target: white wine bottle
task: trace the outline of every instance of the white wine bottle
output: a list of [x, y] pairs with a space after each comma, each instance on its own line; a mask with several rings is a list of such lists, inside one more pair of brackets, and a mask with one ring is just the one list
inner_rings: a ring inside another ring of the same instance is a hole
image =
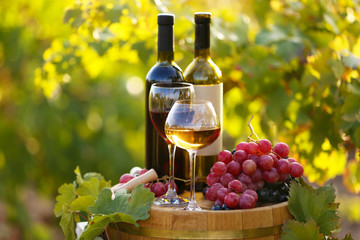
[[[184, 72], [185, 81], [194, 84], [195, 94], [196, 98], [199, 99], [209, 100], [213, 105], [220, 120], [221, 132], [218, 138], [214, 143], [207, 147], [198, 151], [196, 159], [196, 190], [199, 191], [206, 186], [206, 178], [210, 171], [211, 167], [217, 160], [217, 155], [222, 149], [222, 118], [223, 110], [222, 112], [223, 98], [223, 84], [221, 78], [222, 76], [221, 71], [217, 65], [213, 62], [210, 56], [210, 33], [211, 13], [205, 12], [198, 12], [194, 14], [195, 24], [195, 55], [193, 61], [189, 64]], [[187, 163], [185, 171], [189, 168]], [[187, 180], [189, 177], [187, 174], [186, 176]]]

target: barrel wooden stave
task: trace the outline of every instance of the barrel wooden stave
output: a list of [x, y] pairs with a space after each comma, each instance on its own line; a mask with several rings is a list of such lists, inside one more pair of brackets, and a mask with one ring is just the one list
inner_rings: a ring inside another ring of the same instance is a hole
[[[152, 206], [150, 213], [150, 218], [144, 221], [139, 221], [140, 228], [137, 228], [132, 225], [126, 225], [119, 223], [120, 233], [121, 240], [158, 240], [181, 239], [225, 239], [242, 240], [246, 239], [257, 240], [276, 240], [281, 238], [281, 225], [288, 219], [293, 219], [287, 208], [287, 202], [244, 210], [216, 211], [207, 210], [199, 212], [193, 212], [175, 208]], [[213, 204], [199, 195], [197, 197], [199, 205], [204, 208], [208, 208]], [[116, 228], [110, 226], [108, 230], [111, 240], [119, 240]]]

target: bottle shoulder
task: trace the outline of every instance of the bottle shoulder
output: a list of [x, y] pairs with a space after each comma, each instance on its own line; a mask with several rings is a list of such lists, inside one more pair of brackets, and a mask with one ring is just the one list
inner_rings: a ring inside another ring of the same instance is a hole
[[151, 82], [172, 81], [182, 81], [184, 80], [182, 71], [181, 69], [176, 63], [172, 62], [157, 62], [149, 71], [146, 76], [146, 80]]
[[188, 82], [201, 85], [202, 84], [208, 85], [209, 84], [218, 84], [222, 82], [221, 79], [222, 75], [221, 71], [217, 65], [210, 59], [195, 58], [188, 66], [185, 70], [184, 73], [184, 78], [186, 82]]

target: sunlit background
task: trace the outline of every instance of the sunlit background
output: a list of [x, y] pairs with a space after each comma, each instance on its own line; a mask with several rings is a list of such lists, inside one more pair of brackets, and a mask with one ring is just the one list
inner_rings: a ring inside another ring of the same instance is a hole
[[193, 57], [194, 30], [193, 13], [197, 11], [209, 11], [213, 13], [211, 48], [213, 59], [223, 72], [224, 90], [224, 149], [232, 149], [237, 142], [246, 140], [249, 130], [246, 124], [251, 115], [255, 116], [253, 125], [258, 135], [274, 142], [285, 141], [290, 145], [292, 154], [304, 165], [306, 179], [314, 184], [334, 183], [337, 190], [343, 227], [339, 237], [350, 231], [355, 239], [360, 239], [360, 173], [359, 158], [360, 136], [360, 11], [358, 0], [242, 0], [202, 1], [180, 0], [61, 0], [14, 0], [0, 2], [1, 19], [0, 24], [0, 239], [64, 239], [52, 209], [61, 183], [74, 181], [74, 168], [78, 165], [83, 173], [91, 171], [100, 172], [115, 184], [122, 173], [128, 172], [133, 166], [144, 166], [145, 75], [156, 60], [157, 25], [155, 16], [161, 12], [175, 13], [175, 60], [183, 70]]

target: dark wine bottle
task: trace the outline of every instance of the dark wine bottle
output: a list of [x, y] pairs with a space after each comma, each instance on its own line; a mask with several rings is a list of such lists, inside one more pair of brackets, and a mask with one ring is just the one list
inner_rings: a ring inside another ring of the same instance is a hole
[[[160, 14], [157, 16], [158, 28], [158, 52], [156, 64], [151, 68], [146, 77], [146, 92], [145, 96], [146, 116], [145, 115], [146, 120], [145, 165], [147, 169], [154, 168], [160, 178], [165, 175], [169, 175], [169, 157], [167, 144], [154, 127], [151, 121], [149, 113], [149, 93], [151, 85], [158, 82], [184, 82], [182, 71], [178, 65], [174, 61], [174, 33], [173, 29], [174, 23], [174, 14]], [[176, 148], [175, 160], [174, 177], [184, 179], [184, 170], [185, 162], [188, 162], [188, 154], [184, 149]], [[181, 193], [184, 189], [185, 185], [183, 181], [176, 181], [178, 188], [178, 193]]]
[[[210, 33], [211, 13], [203, 12], [197, 12], [194, 17], [195, 21], [195, 55], [193, 60], [187, 67], [184, 73], [185, 81], [194, 84], [195, 93], [196, 99], [203, 99], [211, 101], [220, 120], [221, 128], [221, 132], [218, 138], [214, 143], [207, 147], [198, 151], [196, 159], [196, 174], [197, 178], [196, 183], [196, 191], [201, 191], [206, 185], [206, 178], [209, 173], [212, 166], [217, 160], [217, 155], [222, 149], [222, 116], [223, 94], [223, 84], [221, 79], [222, 75], [220, 70], [216, 64], [212, 60], [210, 56]], [[189, 177], [188, 171], [185, 171], [186, 175], [187, 180]], [[187, 170], [188, 166], [188, 162], [185, 167]]]

